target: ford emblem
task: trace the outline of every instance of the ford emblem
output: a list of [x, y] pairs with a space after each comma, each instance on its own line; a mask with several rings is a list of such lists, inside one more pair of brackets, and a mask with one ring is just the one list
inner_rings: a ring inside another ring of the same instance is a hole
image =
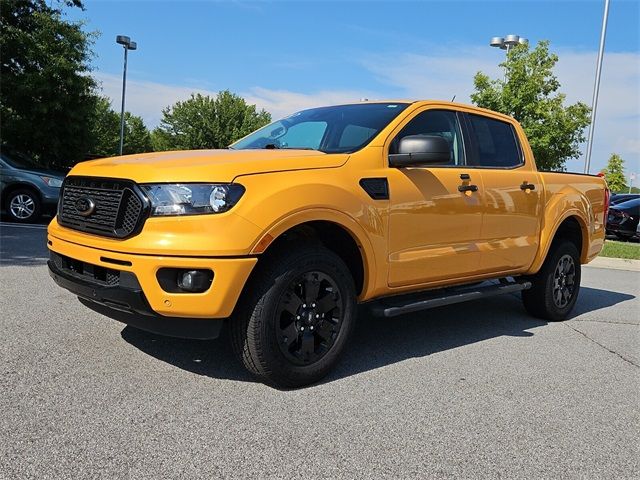
[[84, 196], [77, 199], [74, 204], [75, 209], [79, 215], [86, 217], [93, 213], [95, 209], [96, 205], [94, 201], [90, 197]]

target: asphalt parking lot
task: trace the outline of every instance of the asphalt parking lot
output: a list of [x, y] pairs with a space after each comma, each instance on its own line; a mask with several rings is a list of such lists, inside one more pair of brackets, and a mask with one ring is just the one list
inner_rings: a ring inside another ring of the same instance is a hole
[[210, 342], [177, 340], [143, 333], [90, 312], [72, 295], [56, 286], [46, 272], [45, 226], [28, 227], [0, 225], [0, 348], [2, 371], [0, 379], [0, 478], [454, 478], [640, 478], [640, 300], [640, 272], [584, 268], [583, 285], [573, 319], [564, 323], [545, 323], [526, 316], [518, 297], [507, 295], [388, 320], [371, 319], [363, 310], [354, 342], [337, 370], [322, 384], [296, 391], [279, 391], [255, 382], [236, 361], [225, 338]]

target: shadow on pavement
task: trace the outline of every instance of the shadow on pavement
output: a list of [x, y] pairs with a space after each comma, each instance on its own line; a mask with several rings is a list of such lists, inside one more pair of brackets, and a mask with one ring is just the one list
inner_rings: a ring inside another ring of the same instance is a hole
[[[429, 310], [392, 319], [373, 318], [365, 307], [360, 307], [358, 324], [350, 345], [336, 368], [324, 382], [329, 382], [417, 357], [422, 357], [500, 336], [527, 337], [535, 335], [530, 330], [547, 324], [525, 313], [518, 295], [504, 295], [497, 297]], [[224, 332], [220, 339], [212, 341], [193, 341], [157, 336], [127, 326], [122, 332], [123, 339], [140, 350], [160, 360], [191, 372], [212, 377], [246, 381], [252, 381], [252, 377], [245, 371], [234, 356], [228, 339]], [[576, 314], [602, 309], [633, 298], [633, 295], [583, 287], [576, 308]]]
[[49, 257], [46, 241], [47, 237], [46, 225], [15, 225], [4, 223], [0, 226], [0, 266], [24, 266], [45, 265]]

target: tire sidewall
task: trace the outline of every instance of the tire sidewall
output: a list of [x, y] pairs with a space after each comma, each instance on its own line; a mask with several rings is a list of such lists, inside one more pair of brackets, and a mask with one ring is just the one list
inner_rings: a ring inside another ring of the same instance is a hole
[[[297, 255], [284, 265], [271, 286], [263, 297], [264, 305], [261, 316], [260, 335], [262, 355], [275, 377], [287, 377], [294, 385], [300, 382], [309, 383], [307, 379], [314, 381], [324, 376], [335, 364], [343, 351], [352, 331], [355, 322], [356, 304], [356, 296], [353, 281], [347, 268], [338, 256], [325, 249], [321, 249], [313, 253], [309, 251], [307, 255]], [[280, 350], [276, 329], [277, 316], [279, 303], [291, 283], [307, 271], [319, 271], [331, 277], [335, 282], [340, 292], [343, 314], [341, 327], [337, 337], [329, 352], [317, 361], [309, 365], [296, 365], [289, 361]]]
[[[564, 242], [559, 244], [554, 250], [545, 269], [543, 281], [544, 281], [544, 295], [545, 307], [552, 320], [562, 320], [566, 318], [574, 307], [578, 297], [580, 289], [581, 275], [581, 268], [579, 254], [575, 245], [571, 242]], [[558, 307], [553, 300], [553, 292], [554, 276], [555, 270], [560, 259], [567, 254], [572, 257], [575, 266], [574, 291], [571, 299], [565, 307]]]

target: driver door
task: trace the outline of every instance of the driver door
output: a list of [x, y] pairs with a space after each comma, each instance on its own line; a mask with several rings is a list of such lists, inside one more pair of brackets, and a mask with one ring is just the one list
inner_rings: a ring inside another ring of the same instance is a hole
[[[464, 145], [459, 114], [451, 110], [430, 109], [419, 112], [406, 124], [391, 142], [388, 153], [396, 153], [400, 139], [409, 135], [436, 135], [445, 138], [450, 146], [450, 159], [447, 164], [405, 168], [389, 168], [388, 178], [390, 193], [388, 283], [391, 288], [452, 280], [472, 275], [479, 267], [480, 257], [477, 242], [481, 232], [482, 214], [482, 180], [479, 172], [465, 167]], [[474, 186], [478, 187], [476, 191], [460, 191], [459, 187]]]

